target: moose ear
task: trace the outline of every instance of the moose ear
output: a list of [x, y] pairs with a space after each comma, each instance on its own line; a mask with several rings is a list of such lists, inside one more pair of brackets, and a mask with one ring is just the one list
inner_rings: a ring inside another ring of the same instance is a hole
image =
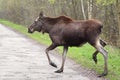
[[41, 11], [39, 15], [40, 18], [44, 17], [43, 16], [43, 11]]

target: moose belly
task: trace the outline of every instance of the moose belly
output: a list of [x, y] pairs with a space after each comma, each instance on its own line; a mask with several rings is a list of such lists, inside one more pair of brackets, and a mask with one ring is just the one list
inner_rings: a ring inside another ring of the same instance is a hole
[[[63, 37], [62, 38], [66, 45], [69, 46], [80, 46], [87, 42], [84, 32], [84, 30], [80, 31], [79, 30], [79, 29], [74, 28], [76, 29], [72, 28], [68, 28], [70, 29], [65, 29], [62, 34]], [[65, 32], [65, 30], [66, 30], [66, 31]]]
[[65, 40], [65, 44], [68, 46], [77, 46], [77, 47], [81, 46], [87, 42], [85, 39], [81, 38], [70, 38], [72, 39], [67, 39]]

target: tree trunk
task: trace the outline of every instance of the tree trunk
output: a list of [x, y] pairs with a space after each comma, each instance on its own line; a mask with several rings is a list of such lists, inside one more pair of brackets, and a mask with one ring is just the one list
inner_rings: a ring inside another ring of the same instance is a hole
[[119, 31], [119, 36], [120, 34], [120, 8], [119, 10], [120, 6], [119, 2], [120, 2], [119, 0], [116, 0], [116, 4], [117, 12], [117, 19]]
[[91, 19], [92, 17], [92, 8], [93, 4], [92, 6], [93, 0], [88, 0], [88, 19]]
[[81, 4], [82, 12], [84, 20], [86, 20], [86, 16], [85, 13], [83, 0], [81, 0]]
[[117, 44], [118, 43], [117, 45], [120, 47], [120, 8], [119, 10], [120, 6], [120, 3], [119, 5], [120, 1], [120, 0], [116, 0], [116, 5], [117, 17], [118, 26], [119, 32], [118, 38], [119, 37]]
[[76, 2], [77, 4], [76, 0], [72, 0], [73, 11], [72, 9], [73, 12], [72, 15], [76, 20], [77, 18], [77, 16], [76, 5], [77, 7]]

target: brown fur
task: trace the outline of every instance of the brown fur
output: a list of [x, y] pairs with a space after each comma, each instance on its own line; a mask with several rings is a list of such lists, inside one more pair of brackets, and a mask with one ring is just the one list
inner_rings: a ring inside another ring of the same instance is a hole
[[61, 68], [55, 72], [61, 73], [59, 72], [63, 72], [64, 64], [66, 55], [68, 48], [68, 47], [73, 46], [79, 47], [80, 46], [88, 42], [90, 44], [98, 50], [93, 54], [93, 61], [94, 59], [95, 63], [97, 63], [97, 59], [96, 57], [98, 52], [102, 53], [103, 54], [105, 63], [104, 70], [103, 74], [99, 76], [103, 76], [107, 75], [108, 70], [107, 69], [107, 51], [104, 50], [103, 46], [107, 45], [106, 44], [103, 40], [99, 39], [99, 36], [103, 27], [102, 23], [98, 20], [93, 19], [91, 20], [78, 20], [80, 21], [74, 20], [65, 16], [61, 16], [54, 18], [48, 17], [44, 17], [43, 14], [40, 14], [38, 21], [36, 21], [28, 28], [28, 32], [31, 33], [33, 33], [35, 31], [40, 31], [38, 32], [42, 31], [44, 34], [44, 32], [49, 34], [51, 41], [52, 39], [52, 44], [46, 49], [46, 53], [48, 58], [49, 64], [55, 67], [57, 67], [56, 64], [53, 63], [50, 58], [48, 53], [51, 49], [52, 50], [58, 46], [64, 46], [62, 64]]
[[[46, 25], [48, 22], [48, 24], [49, 25], [45, 26], [44, 31], [45, 32], [49, 33], [50, 37], [55, 44], [58, 45], [76, 46], [78, 46], [84, 43], [88, 42], [93, 45], [96, 43], [94, 43], [96, 39], [97, 38], [98, 38], [102, 28], [103, 27], [101, 22], [97, 20], [79, 20], [81, 21], [72, 20], [72, 19], [65, 16], [59, 16], [61, 17], [54, 18], [46, 17], [45, 19], [46, 23], [45, 21]], [[54, 36], [58, 37], [56, 38], [59, 39], [59, 40], [54, 39]], [[53, 36], [51, 35], [55, 35]]]
[[51, 24], [61, 23], [65, 23], [65, 24], [69, 23], [73, 21], [72, 19], [65, 16], [61, 16], [54, 18], [50, 17], [46, 17], [46, 21], [50, 23]]

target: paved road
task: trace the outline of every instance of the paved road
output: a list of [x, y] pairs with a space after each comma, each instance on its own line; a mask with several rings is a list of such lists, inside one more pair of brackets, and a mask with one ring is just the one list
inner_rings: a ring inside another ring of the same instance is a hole
[[[34, 41], [30, 39], [25, 37], [25, 36], [15, 32], [10, 29], [7, 28], [0, 24], [0, 80], [90, 80], [90, 78], [86, 77], [82, 75], [81, 75], [80, 71], [77, 71], [77, 68], [80, 67], [73, 62], [69, 62], [69, 60], [66, 61], [65, 69], [64, 73], [58, 74], [59, 73], [54, 73], [55, 69], [56, 71], [57, 69], [52, 67], [48, 65], [48, 63], [46, 55], [44, 51], [46, 47], [42, 45], [38, 44]], [[53, 61], [58, 64], [59, 67], [61, 62], [59, 57], [57, 55], [57, 57], [53, 54], [49, 55], [52, 57]], [[92, 80], [99, 80], [96, 78], [92, 78]], [[84, 70], [83, 72], [85, 73]], [[88, 75], [87, 73], [86, 76]], [[91, 73], [90, 71], [89, 73]], [[72, 65], [74, 66], [71, 66]]]

